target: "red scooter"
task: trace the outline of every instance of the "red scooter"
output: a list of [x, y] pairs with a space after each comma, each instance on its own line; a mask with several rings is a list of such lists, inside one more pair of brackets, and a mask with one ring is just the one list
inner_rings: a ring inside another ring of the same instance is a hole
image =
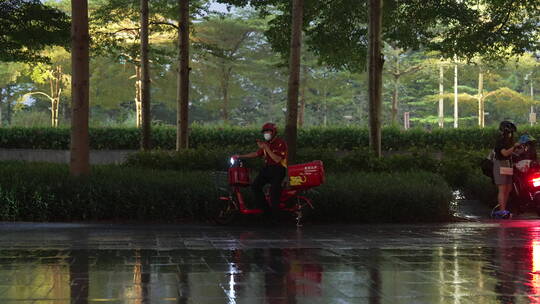
[[[302, 220], [307, 212], [313, 208], [312, 201], [308, 198], [299, 194], [303, 191], [321, 185], [324, 181], [324, 167], [322, 161], [314, 161], [309, 163], [289, 166], [288, 168], [287, 185], [283, 188], [278, 209], [285, 212], [289, 212], [295, 215], [297, 226], [301, 226]], [[228, 192], [228, 196], [220, 196], [215, 204], [207, 207], [210, 218], [219, 224], [223, 225], [231, 223], [239, 215], [245, 215], [262, 214], [264, 210], [257, 208], [253, 209], [247, 207], [244, 197], [241, 192], [241, 188], [250, 186], [250, 178], [249, 169], [245, 167], [243, 161], [235, 157], [231, 157], [230, 162], [230, 166], [227, 173], [228, 189], [222, 187], [218, 187], [219, 190]], [[268, 190], [266, 196], [267, 203], [271, 205]], [[219, 179], [219, 173], [215, 176]]]

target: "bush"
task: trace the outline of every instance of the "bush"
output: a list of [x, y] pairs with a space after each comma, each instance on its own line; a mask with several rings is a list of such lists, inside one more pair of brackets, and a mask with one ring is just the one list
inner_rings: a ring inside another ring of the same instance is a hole
[[487, 206], [494, 207], [497, 203], [497, 189], [496, 185], [494, 185], [489, 177], [487, 177], [481, 173], [477, 172], [477, 174], [473, 174], [469, 175], [466, 181], [464, 186], [462, 187], [464, 196], [467, 198], [471, 198], [479, 201]]
[[[382, 141], [383, 149], [387, 151], [400, 151], [414, 149], [425, 150], [423, 149], [440, 150], [451, 148], [478, 149], [492, 148], [497, 132], [495, 128], [480, 129], [476, 128], [450, 129], [436, 129], [431, 132], [415, 129], [405, 131], [395, 128], [385, 128], [382, 133]], [[320, 128], [301, 128], [298, 133], [298, 146], [302, 148], [340, 150], [351, 150], [368, 147], [369, 139], [368, 129], [356, 127], [340, 127]], [[70, 133], [68, 128], [16, 128], [0, 128], [0, 145], [4, 148], [18, 148], [69, 149]], [[255, 148], [255, 139], [262, 137], [257, 128], [211, 127], [193, 126], [190, 134], [189, 145], [193, 148], [212, 148], [229, 146], [250, 149]], [[139, 149], [140, 131], [135, 128], [90, 128], [90, 140], [92, 149]], [[153, 147], [157, 149], [174, 150], [176, 129], [171, 127], [154, 127], [152, 133]], [[540, 127], [530, 128], [526, 127], [524, 131], [529, 131], [532, 136], [540, 137]]]
[[416, 222], [443, 221], [449, 219], [449, 204], [452, 199], [452, 193], [449, 187], [440, 176], [428, 172], [386, 173], [360, 173], [328, 174], [327, 183], [318, 188], [313, 196], [316, 206], [314, 213], [314, 217], [320, 220], [337, 219], [341, 221], [381, 222]]
[[[298, 163], [322, 159], [327, 173], [356, 173], [361, 172], [384, 173], [411, 172], [425, 171], [440, 175], [454, 189], [462, 191], [468, 199], [478, 199], [482, 201], [491, 203], [495, 200], [496, 189], [489, 179], [482, 174], [479, 165], [481, 159], [487, 155], [488, 150], [472, 151], [457, 150], [453, 149], [445, 151], [438, 160], [434, 154], [422, 153], [414, 153], [394, 154], [379, 158], [365, 150], [358, 149], [348, 152], [338, 152], [328, 149], [300, 149], [297, 158]], [[192, 149], [180, 152], [157, 151], [151, 152], [139, 152], [130, 155], [125, 165], [144, 168], [180, 170], [225, 170], [228, 166], [227, 157], [239, 151], [235, 149], [227, 150]], [[247, 166], [255, 171], [262, 165], [262, 161], [253, 160], [248, 162]]]
[[71, 178], [66, 165], [10, 162], [0, 164], [0, 169], [3, 173], [0, 178], [0, 199], [3, 204], [0, 213], [0, 220], [57, 221], [119, 219], [142, 220], [172, 220], [180, 218], [196, 218], [200, 213], [201, 204], [215, 193], [209, 175], [203, 172], [181, 172], [145, 170], [112, 166], [94, 167], [92, 175], [87, 178]]
[[[0, 177], [0, 220], [49, 221], [93, 220], [130, 220], [149, 221], [200, 220], [204, 218], [204, 207], [206, 202], [214, 202], [218, 194], [214, 188], [211, 171], [182, 171], [137, 169], [114, 166], [104, 166], [94, 167], [91, 176], [86, 178], [70, 178], [67, 166], [52, 164], [30, 164], [18, 162], [0, 163], [0, 170], [4, 173]], [[313, 219], [317, 221], [336, 222], [346, 221], [361, 222], [424, 221], [436, 221], [448, 219], [448, 205], [451, 198], [451, 191], [444, 181], [436, 175], [427, 173], [378, 173], [356, 172], [354, 173], [328, 174], [326, 184], [305, 194], [314, 199], [315, 207]]]
[[[320, 149], [308, 148], [297, 151], [297, 164], [317, 160], [322, 160], [327, 172], [348, 172], [353, 171], [386, 172], [416, 171], [420, 170], [439, 173], [440, 162], [428, 154], [412, 153], [391, 155], [381, 158], [376, 157], [368, 151], [357, 149], [353, 151], [337, 151], [330, 149]], [[155, 169], [188, 170], [225, 170], [228, 166], [228, 157], [237, 153], [244, 153], [250, 151], [242, 148], [225, 147], [221, 149], [207, 149], [201, 148], [184, 150], [179, 152], [163, 151], [138, 152], [128, 155], [125, 165], [131, 167], [137, 167]], [[258, 160], [248, 160], [247, 166], [253, 169], [259, 169], [263, 162]]]

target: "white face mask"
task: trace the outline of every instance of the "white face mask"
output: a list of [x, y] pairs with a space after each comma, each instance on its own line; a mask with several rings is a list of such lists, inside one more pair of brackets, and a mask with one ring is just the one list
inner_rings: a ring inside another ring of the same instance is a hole
[[264, 133], [263, 135], [265, 140], [268, 141], [270, 141], [272, 138], [272, 134], [270, 133]]

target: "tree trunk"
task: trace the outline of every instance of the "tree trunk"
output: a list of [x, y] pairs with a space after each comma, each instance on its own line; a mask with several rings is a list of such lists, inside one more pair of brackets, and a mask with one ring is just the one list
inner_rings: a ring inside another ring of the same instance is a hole
[[481, 69], [479, 73], [478, 88], [478, 123], [480, 128], [484, 128], [484, 117], [483, 98], [484, 100], [483, 93], [483, 72]]
[[89, 110], [89, 45], [88, 22], [88, 7], [87, 0], [71, 0], [72, 14], [72, 24], [71, 31], [72, 49], [71, 53], [72, 69], [72, 112], [70, 156], [70, 171], [72, 176], [77, 176], [86, 175], [90, 172], [89, 157], [89, 136], [88, 132]]
[[[533, 84], [534, 82], [531, 73], [530, 84], [530, 92], [531, 100], [534, 101], [534, 88]], [[536, 122], [532, 120], [532, 115], [534, 115], [535, 111], [534, 104], [531, 104], [531, 126], [533, 126]]]
[[60, 98], [62, 87], [62, 69], [60, 65], [54, 68], [52, 75], [52, 79], [50, 80], [51, 88], [51, 123], [54, 128], [58, 127], [58, 114]]
[[57, 111], [58, 109], [56, 99], [52, 99], [54, 100], [51, 102], [52, 126], [54, 128], [56, 128], [58, 126]]
[[141, 74], [141, 111], [142, 117], [141, 140], [141, 149], [147, 151], [151, 149], [151, 126], [150, 103], [150, 87], [149, 64], [149, 56], [148, 52], [149, 42], [148, 43], [149, 35], [149, 30], [148, 28], [149, 22], [148, 0], [141, 0]]
[[457, 59], [455, 55], [454, 57], [454, 106], [454, 128], [458, 128], [458, 121], [459, 117], [458, 110], [458, 72]]
[[3, 98], [4, 100], [3, 93], [3, 89], [4, 88], [0, 87], [0, 127], [4, 125], [3, 123], [2, 110]]
[[327, 103], [326, 91], [325, 94], [323, 96], [324, 100], [323, 107], [323, 126], [326, 127], [327, 127], [327, 114], [328, 110]]
[[306, 97], [305, 92], [307, 85], [308, 72], [307, 65], [303, 65], [303, 75], [301, 84], [300, 97], [300, 104], [298, 116], [298, 125], [299, 127], [303, 127], [304, 123], [305, 110], [306, 104]]
[[395, 77], [393, 92], [392, 97], [392, 125], [397, 125], [398, 105], [398, 95], [399, 81], [399, 77]]
[[397, 57], [396, 55], [396, 69], [394, 73], [394, 85], [392, 97], [392, 110], [391, 122], [393, 126], [397, 125], [398, 103], [398, 98], [399, 80], [400, 76], [399, 57], [399, 53]]
[[176, 150], [187, 149], [188, 145], [189, 93], [189, 0], [178, 0], [179, 8], [180, 12], [178, 40], [179, 46], [179, 60], [177, 98], [177, 135]]
[[135, 95], [136, 117], [136, 124], [137, 128], [141, 128], [142, 124], [142, 107], [141, 96], [142, 90], [141, 73], [141, 69], [139, 65], [135, 65], [136, 74], [135, 75]]
[[62, 116], [64, 121], [68, 121], [70, 120], [69, 111], [69, 107], [67, 103], [68, 102], [63, 102], [62, 104], [61, 102], [62, 112]]
[[56, 88], [57, 90], [56, 95], [56, 99], [55, 118], [55, 127], [59, 127], [59, 106], [60, 104], [62, 91], [63, 85], [62, 79], [63, 71], [61, 66], [58, 66], [57, 71], [57, 84]]
[[439, 126], [440, 128], [444, 128], [444, 97], [443, 99], [444, 91], [444, 68], [442, 64], [441, 64], [439, 68], [439, 109], [438, 113], [439, 121]]
[[289, 163], [293, 163], [296, 157], [297, 141], [298, 102], [299, 89], [301, 54], [301, 38], [303, 19], [303, 12], [304, 0], [293, 0], [292, 17], [292, 29], [290, 47], [289, 69], [288, 92], [287, 115], [285, 131], [285, 138], [288, 145]]
[[225, 74], [224, 78], [221, 83], [222, 87], [223, 106], [222, 111], [222, 118], [225, 124], [229, 124], [229, 112], [228, 114], [229, 102], [228, 90], [229, 80], [229, 76]]
[[382, 157], [381, 136], [381, 117], [382, 95], [382, 71], [384, 60], [381, 52], [382, 10], [382, 0], [369, 0], [368, 9], [368, 14], [369, 18], [368, 25], [369, 38], [368, 43], [368, 90], [369, 112], [370, 134], [370, 146], [376, 156]]
[[534, 100], [534, 82], [532, 78], [532, 77], [531, 75], [530, 86], [530, 92], [531, 100]]
[[6, 115], [7, 125], [9, 126], [11, 125], [13, 110], [11, 99], [11, 85], [8, 85], [6, 88], [6, 105], [7, 103]]

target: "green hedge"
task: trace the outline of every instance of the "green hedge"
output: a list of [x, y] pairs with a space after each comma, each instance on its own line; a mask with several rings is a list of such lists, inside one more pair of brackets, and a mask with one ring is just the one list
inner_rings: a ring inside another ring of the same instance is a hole
[[[395, 154], [379, 158], [375, 157], [365, 149], [359, 149], [348, 152], [338, 152], [327, 149], [300, 149], [298, 153], [298, 162], [307, 162], [313, 160], [323, 160], [327, 173], [351, 173], [360, 172], [383, 173], [410, 172], [424, 171], [439, 175], [454, 189], [460, 189], [468, 199], [477, 199], [487, 204], [492, 204], [496, 199], [496, 188], [489, 179], [482, 174], [479, 164], [481, 159], [487, 155], [488, 150], [461, 150], [449, 149], [438, 155], [430, 153], [417, 153]], [[228, 156], [238, 152], [235, 148], [218, 150], [204, 149], [193, 149], [180, 152], [159, 151], [134, 153], [129, 156], [125, 165], [129, 167], [137, 167], [151, 169], [166, 169], [182, 171], [189, 170], [225, 170], [228, 165]], [[262, 161], [256, 160], [247, 161], [247, 166], [255, 172], [262, 165]]]
[[[364, 171], [375, 172], [412, 171], [421, 170], [433, 172], [439, 172], [440, 163], [429, 154], [425, 153], [418, 153], [396, 154], [380, 158], [376, 157], [366, 149], [361, 149], [345, 152], [338, 152], [328, 149], [300, 149], [297, 153], [297, 164], [314, 160], [322, 160], [327, 171], [332, 172]], [[179, 152], [163, 151], [136, 152], [128, 155], [125, 164], [129, 167], [137, 167], [150, 169], [189, 170], [224, 170], [228, 168], [229, 157], [235, 154], [248, 152], [248, 149], [229, 147], [225, 147], [221, 149], [190, 149]], [[257, 159], [246, 160], [247, 166], [253, 169], [259, 169], [264, 161]]]
[[[384, 150], [426, 149], [442, 149], [452, 147], [459, 147], [469, 149], [487, 148], [492, 146], [497, 132], [494, 128], [481, 129], [475, 128], [451, 129], [436, 129], [431, 132], [416, 129], [405, 131], [394, 128], [385, 128], [382, 133], [382, 142]], [[369, 136], [367, 129], [356, 127], [332, 127], [299, 129], [298, 146], [306, 148], [349, 150], [368, 146]], [[69, 129], [61, 128], [57, 129], [47, 128], [0, 128], [0, 147], [5, 148], [60, 149], [68, 149], [70, 140]], [[191, 148], [207, 147], [211, 148], [227, 146], [231, 146], [251, 148], [255, 146], [255, 140], [261, 136], [257, 129], [253, 128], [213, 127], [194, 126], [191, 131], [189, 140]], [[139, 145], [139, 130], [134, 128], [90, 128], [90, 140], [92, 149], [137, 149]], [[159, 127], [152, 129], [153, 144], [154, 148], [170, 150], [175, 148], [175, 137], [176, 129], [169, 127]], [[523, 130], [528, 130], [532, 135], [540, 138], [540, 128], [527, 128]]]
[[200, 204], [209, 198], [208, 190], [214, 187], [207, 173], [197, 172], [154, 171], [110, 166], [94, 167], [92, 175], [88, 178], [76, 179], [70, 177], [68, 167], [64, 165], [36, 163], [7, 162], [0, 164], [0, 200], [2, 204], [0, 220], [51, 221], [90, 220], [105, 219], [160, 220], [170, 220], [178, 218], [196, 218], [201, 215]]
[[[479, 161], [484, 154], [483, 150], [479, 151], [448, 150], [443, 153], [442, 159], [437, 159], [433, 153], [425, 152], [397, 153], [380, 158], [376, 157], [366, 149], [357, 149], [345, 152], [328, 149], [319, 149], [310, 148], [298, 150], [297, 163], [308, 162], [314, 160], [322, 160], [325, 166], [326, 171], [335, 173], [356, 171], [383, 172], [426, 171], [439, 174], [445, 177], [451, 185], [457, 187], [462, 186], [468, 175], [480, 172]], [[124, 166], [152, 169], [165, 169], [182, 171], [187, 170], [225, 170], [228, 166], [229, 156], [238, 153], [246, 153], [245, 149], [229, 147], [225, 147], [221, 149], [191, 149], [179, 152], [163, 151], [137, 152], [129, 155]], [[247, 166], [256, 170], [264, 163], [259, 160], [247, 160]]]
[[449, 204], [452, 199], [452, 192], [448, 185], [443, 178], [435, 174], [419, 171], [421, 172], [389, 173], [367, 173], [363, 172], [338, 174], [328, 174], [326, 183], [315, 191], [312, 196], [316, 204], [313, 214], [316, 219], [323, 221], [336, 218], [341, 221], [382, 222], [419, 222], [440, 221], [449, 220]]
[[[68, 172], [68, 168], [64, 165], [12, 162], [0, 163], [0, 220], [20, 221], [125, 220], [154, 221], [204, 220], [206, 202], [214, 202], [218, 196], [214, 186], [211, 171], [187, 171], [153, 170], [108, 166], [93, 167], [93, 174], [87, 178], [70, 178]], [[448, 219], [448, 207], [451, 197], [451, 192], [444, 180], [436, 175], [424, 172], [408, 173], [379, 173], [357, 172], [357, 173], [328, 174], [326, 184], [305, 194], [313, 199], [316, 207], [311, 217], [316, 221], [339, 222], [343, 221], [362, 222], [426, 221], [440, 221]]]

